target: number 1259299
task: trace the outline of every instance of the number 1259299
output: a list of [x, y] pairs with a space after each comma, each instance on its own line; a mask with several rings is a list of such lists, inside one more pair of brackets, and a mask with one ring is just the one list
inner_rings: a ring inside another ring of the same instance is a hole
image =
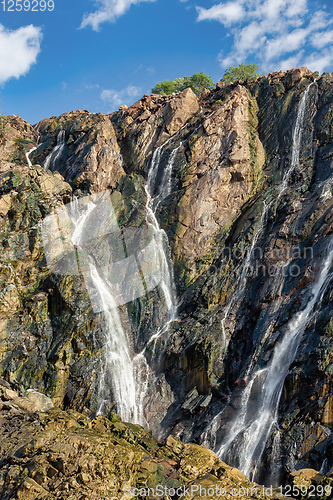
[[3, 11], [13, 12], [26, 11], [37, 12], [42, 11], [53, 11], [55, 6], [53, 0], [2, 0], [1, 3], [3, 7]]

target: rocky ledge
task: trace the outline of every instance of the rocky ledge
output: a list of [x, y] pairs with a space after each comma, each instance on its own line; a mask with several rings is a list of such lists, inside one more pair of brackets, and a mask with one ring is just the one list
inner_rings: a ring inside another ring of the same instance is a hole
[[177, 436], [169, 435], [163, 445], [140, 426], [122, 422], [118, 416], [112, 413], [109, 418], [100, 415], [93, 420], [73, 410], [63, 411], [50, 407], [50, 399], [41, 394], [29, 392], [27, 397], [18, 394], [3, 380], [0, 386], [0, 491], [1, 499], [33, 500], [37, 499], [80, 500], [148, 498], [186, 498], [190, 500], [198, 496], [211, 498], [268, 499], [285, 498], [274, 491], [267, 491], [263, 487], [249, 481], [240, 471], [225, 464], [211, 450], [192, 443], [183, 444]]

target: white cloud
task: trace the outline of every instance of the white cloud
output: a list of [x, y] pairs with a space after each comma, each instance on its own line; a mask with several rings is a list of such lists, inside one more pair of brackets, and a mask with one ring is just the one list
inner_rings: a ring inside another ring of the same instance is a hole
[[[332, 19], [328, 18], [326, 13], [322, 11], [316, 11], [311, 17], [311, 19], [309, 25], [309, 32], [313, 32], [319, 30], [324, 30], [330, 26], [331, 24], [332, 26]], [[320, 33], [323, 34], [323, 32]]]
[[97, 31], [100, 29], [100, 25], [105, 22], [114, 22], [123, 15], [130, 9], [131, 5], [135, 5], [144, 2], [153, 2], [157, 0], [97, 0], [100, 6], [96, 11], [91, 13], [84, 16], [80, 27], [82, 28], [86, 27], [90, 25], [93, 30]]
[[324, 70], [329, 71], [332, 69], [333, 61], [333, 46], [328, 49], [322, 50], [318, 53], [312, 54], [305, 59], [304, 64], [306, 66], [311, 70], [314, 71], [318, 70], [321, 74]]
[[268, 40], [265, 46], [265, 51], [266, 59], [269, 60], [279, 58], [286, 53], [294, 52], [296, 50], [298, 51], [304, 44], [307, 37], [307, 31], [303, 29], [297, 29], [288, 34], [284, 34], [274, 39]]
[[198, 21], [209, 20], [217, 20], [227, 26], [231, 25], [230, 24], [241, 20], [244, 15], [244, 11], [242, 6], [239, 1], [230, 1], [225, 4], [221, 4], [215, 5], [208, 9], [200, 7], [196, 7], [198, 14]]
[[332, 43], [333, 43], [333, 30], [331, 30], [324, 33], [316, 33], [313, 37], [311, 41], [312, 45], [317, 49], [320, 49]]
[[218, 58], [217, 58], [220, 63], [220, 65], [223, 69], [227, 69], [229, 66], [234, 64], [235, 62], [234, 55], [224, 56], [224, 54], [222, 50], [218, 55]]
[[106, 103], [110, 104], [113, 109], [117, 107], [122, 104], [132, 104], [133, 99], [137, 97], [142, 93], [142, 89], [138, 87], [131, 85], [119, 91], [111, 89], [106, 89], [101, 92], [100, 96], [102, 100]]
[[251, 50], [258, 49], [265, 43], [266, 39], [265, 35], [265, 31], [262, 25], [256, 21], [254, 21], [241, 30], [240, 35], [238, 41], [238, 53], [243, 56], [251, 47]]
[[[303, 56], [304, 52], [303, 50], [301, 54], [299, 54], [291, 56], [288, 58], [280, 61], [279, 65], [279, 69], [286, 71], [296, 67], [300, 65], [298, 64], [300, 55]], [[312, 69], [310, 68], [309, 68], [310, 70]]]
[[294, 0], [293, 2], [289, 3], [286, 13], [287, 17], [298, 16], [302, 16], [308, 12], [307, 7], [307, 0]]
[[[333, 22], [324, 10], [310, 12], [308, 8], [308, 0], [231, 0], [219, 3], [209, 8], [196, 7], [198, 14], [197, 21], [214, 20], [224, 25], [232, 28], [229, 32], [233, 38], [232, 50], [228, 53], [220, 52], [218, 58], [223, 69], [228, 66], [245, 62], [248, 58], [260, 64], [262, 70], [271, 71], [283, 68], [288, 69], [287, 65], [302, 66], [308, 61], [313, 65], [318, 60], [317, 70], [329, 69], [331, 62], [330, 49], [323, 54], [319, 49], [329, 46], [333, 41], [333, 32], [331, 28]], [[308, 56], [310, 50], [311, 57]]]
[[41, 28], [30, 25], [14, 30], [7, 30], [4, 26], [0, 24], [0, 84], [3, 84], [11, 78], [18, 78], [26, 74], [30, 69], [32, 65], [36, 63], [38, 54], [40, 53], [40, 45], [42, 37]]

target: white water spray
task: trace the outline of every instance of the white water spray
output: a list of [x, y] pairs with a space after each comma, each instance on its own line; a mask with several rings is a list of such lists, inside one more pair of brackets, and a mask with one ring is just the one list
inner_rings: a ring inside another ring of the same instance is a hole
[[270, 483], [273, 485], [279, 485], [280, 481], [280, 474], [282, 466], [281, 459], [281, 433], [279, 429], [278, 429], [274, 437], [272, 446], [271, 465]]
[[[94, 262], [93, 256], [88, 255], [90, 279], [98, 293], [103, 312], [104, 355], [104, 362], [99, 380], [98, 397], [98, 409], [97, 414], [101, 414], [110, 392], [109, 385], [111, 385], [113, 398], [117, 406], [117, 412], [124, 421], [135, 423], [142, 423], [143, 416], [138, 411], [137, 406], [133, 364], [131, 358], [127, 338], [122, 326], [121, 320], [115, 300], [112, 294], [112, 290], [108, 282], [101, 277]], [[93, 202], [89, 201], [84, 211], [80, 213], [78, 205], [78, 200], [74, 200], [71, 205], [70, 216], [75, 228], [72, 235], [72, 243], [79, 247], [88, 221], [96, 206]]]
[[[155, 347], [157, 339], [167, 330], [170, 323], [176, 318], [177, 312], [173, 280], [171, 261], [166, 233], [160, 229], [156, 216], [156, 204], [162, 201], [171, 191], [171, 177], [174, 160], [180, 145], [171, 155], [163, 176], [163, 184], [166, 189], [159, 189], [157, 195], [153, 198], [153, 192], [156, 188], [156, 182], [162, 148], [158, 148], [154, 153], [146, 187], [147, 199], [147, 221], [152, 230], [155, 247], [160, 265], [159, 273], [161, 277], [159, 285], [163, 293], [168, 314], [166, 320], [157, 333], [150, 338], [142, 352], [138, 353], [131, 359], [129, 341], [123, 328], [112, 286], [99, 272], [93, 254], [89, 255], [89, 249], [83, 248], [88, 253], [86, 261], [88, 268], [84, 270], [98, 296], [93, 299], [98, 302], [103, 315], [104, 355], [104, 360], [99, 378], [98, 395], [98, 409], [97, 414], [101, 414], [106, 404], [115, 401], [118, 415], [125, 421], [147, 425], [144, 413], [145, 398], [149, 389], [157, 380], [155, 375], [150, 368], [145, 357], [145, 350], [153, 342]], [[72, 242], [82, 253], [81, 242], [85, 240], [83, 236], [90, 222], [90, 217], [96, 206], [91, 200], [82, 210], [77, 199], [73, 200], [69, 211], [69, 215], [75, 228], [72, 234]], [[64, 143], [64, 134], [62, 134], [55, 149], [48, 158], [47, 165], [55, 161], [61, 153], [60, 149]], [[112, 391], [112, 401], [110, 399]]]
[[[314, 310], [317, 303], [321, 299], [333, 277], [332, 267], [333, 253], [333, 239], [331, 239], [328, 246], [328, 252], [317, 281], [311, 286], [311, 297], [304, 309], [293, 317], [288, 324], [283, 339], [275, 347], [269, 365], [263, 374], [263, 369], [253, 374], [251, 381], [244, 392], [237, 417], [231, 427], [228, 440], [221, 445], [217, 452], [220, 458], [231, 458], [237, 461], [238, 466], [249, 478], [253, 479], [258, 465], [274, 424], [277, 420], [278, 408], [284, 382], [294, 358], [306, 328], [315, 312]], [[253, 382], [260, 375], [261, 391], [252, 391]]]
[[[253, 478], [270, 433], [277, 419], [277, 411], [284, 380], [288, 372], [281, 370], [279, 378], [275, 372], [273, 378], [277, 385], [273, 393], [276, 397], [269, 397], [269, 391], [265, 393], [265, 388], [271, 379], [270, 375], [274, 372], [266, 368], [254, 373], [242, 396], [238, 413], [229, 430], [227, 439], [223, 441], [217, 451], [220, 458], [228, 457], [246, 474]], [[269, 211], [272, 207], [277, 205], [287, 188], [291, 175], [299, 165], [305, 111], [309, 93], [312, 83], [306, 89], [299, 104], [295, 126], [293, 132], [293, 141], [291, 161], [289, 167], [285, 173], [281, 182], [277, 189], [277, 195], [269, 201], [265, 201], [260, 222], [245, 260], [233, 294], [224, 314], [221, 324], [224, 344], [226, 338], [225, 325], [232, 309], [242, 296], [246, 288], [248, 272], [256, 246], [265, 228]], [[263, 386], [260, 396], [260, 401], [256, 402], [256, 409], [253, 411], [253, 393], [257, 394], [258, 388], [252, 392], [253, 383], [258, 379]], [[208, 426], [206, 432], [211, 433], [216, 442], [217, 425], [214, 420]], [[298, 343], [293, 357], [286, 361], [287, 370], [294, 358], [298, 345]], [[302, 331], [298, 336], [299, 343], [307, 321], [300, 327]], [[287, 355], [288, 351], [283, 353]]]
[[121, 418], [126, 422], [139, 423], [138, 418], [136, 399], [136, 390], [134, 378], [133, 367], [126, 335], [123, 329], [117, 306], [107, 282], [102, 279], [97, 270], [94, 264], [90, 261], [90, 275], [93, 283], [98, 291], [103, 308], [105, 328], [103, 330], [106, 342], [104, 347], [105, 351], [105, 363], [100, 381], [99, 393], [100, 405], [97, 414], [101, 414], [103, 410], [105, 402], [104, 394], [109, 392], [107, 387], [109, 378], [111, 382], [113, 397], [117, 404], [117, 411]]
[[49, 170], [47, 169], [53, 170], [56, 166], [57, 161], [58, 161], [62, 154], [65, 146], [65, 130], [61, 130], [58, 135], [57, 138], [57, 143], [53, 150], [51, 152], [47, 157], [44, 163], [44, 171]]
[[36, 146], [34, 146], [26, 153], [26, 157], [28, 164], [29, 168], [33, 167], [32, 166], [32, 163], [30, 159], [30, 156], [33, 151], [37, 150], [37, 149], [39, 145], [41, 134], [40, 136], [39, 130], [39, 126], [36, 125], [34, 128], [38, 134], [37, 143], [36, 141]]
[[277, 189], [277, 196], [272, 198], [270, 202], [265, 199], [259, 226], [255, 234], [250, 248], [247, 253], [242, 269], [236, 284], [235, 290], [225, 311], [224, 316], [221, 321], [222, 335], [224, 340], [226, 337], [225, 325], [231, 311], [240, 298], [242, 297], [246, 287], [249, 269], [252, 261], [252, 257], [258, 242], [265, 228], [269, 211], [273, 205], [277, 206], [277, 204], [286, 190], [287, 189], [289, 180], [292, 174], [299, 165], [301, 143], [302, 139], [304, 119], [306, 106], [310, 89], [314, 83], [314, 82], [308, 86], [304, 92], [299, 105], [296, 122], [293, 132], [293, 144], [291, 161], [289, 167], [285, 173], [281, 182]]
[[172, 171], [177, 153], [182, 144], [172, 151], [167, 164], [163, 172], [162, 181], [157, 187], [157, 180], [163, 148], [170, 142], [172, 137], [154, 151], [147, 178], [145, 189], [147, 197], [146, 208], [147, 222], [152, 231], [155, 247], [160, 265], [160, 273], [161, 279], [159, 285], [163, 294], [167, 310], [167, 316], [164, 322], [148, 340], [143, 350], [133, 358], [134, 374], [135, 384], [137, 391], [137, 408], [142, 421], [146, 422], [144, 414], [144, 407], [146, 398], [148, 394], [156, 385], [158, 378], [153, 370], [149, 366], [145, 354], [148, 347], [153, 344], [153, 354], [155, 353], [156, 343], [168, 330], [170, 325], [177, 317], [177, 310], [175, 288], [173, 277], [173, 267], [171, 257], [171, 253], [167, 236], [164, 230], [160, 228], [156, 215], [156, 212], [159, 205], [171, 192], [171, 185]]
[[[164, 230], [160, 228], [156, 216], [156, 212], [159, 205], [171, 192], [171, 183], [172, 171], [177, 153], [182, 143], [171, 153], [169, 160], [163, 173], [162, 181], [158, 190], [156, 190], [156, 182], [163, 148], [173, 139], [171, 138], [155, 150], [151, 163], [150, 169], [148, 173], [145, 189], [147, 196], [146, 208], [147, 216], [147, 223], [152, 229], [156, 247], [161, 261], [161, 275], [162, 277], [160, 285], [164, 296], [168, 312], [168, 323], [177, 319], [177, 312], [175, 288], [173, 277], [173, 266], [171, 258], [171, 253], [167, 236]], [[159, 331], [165, 330], [164, 324]], [[157, 195], [153, 195], [157, 191]]]
[[26, 157], [28, 164], [29, 168], [33, 167], [32, 166], [32, 163], [30, 159], [30, 154], [38, 148], [35, 146], [33, 147], [26, 153]]

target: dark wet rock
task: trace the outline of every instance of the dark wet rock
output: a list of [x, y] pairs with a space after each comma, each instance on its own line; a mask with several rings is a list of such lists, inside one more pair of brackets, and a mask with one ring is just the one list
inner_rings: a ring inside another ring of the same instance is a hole
[[212, 396], [210, 395], [199, 395], [199, 394], [196, 387], [187, 395], [185, 400], [181, 407], [181, 408], [184, 412], [185, 413], [192, 414], [202, 409], [207, 408], [211, 400]]

